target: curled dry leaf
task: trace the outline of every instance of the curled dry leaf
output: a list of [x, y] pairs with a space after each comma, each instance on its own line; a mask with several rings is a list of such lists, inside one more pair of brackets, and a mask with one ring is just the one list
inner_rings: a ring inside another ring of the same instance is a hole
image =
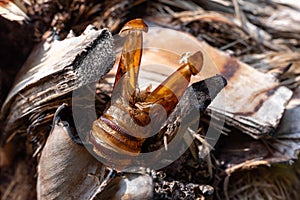
[[70, 198], [79, 199], [87, 199], [91, 197], [100, 185], [101, 181], [101, 173], [103, 165], [94, 158], [84, 147], [73, 142], [70, 136], [72, 130], [69, 123], [60, 119], [59, 112], [65, 107], [64, 105], [60, 107], [56, 116], [54, 116], [53, 127], [41, 154], [38, 165], [37, 192], [38, 199], [66, 199]]

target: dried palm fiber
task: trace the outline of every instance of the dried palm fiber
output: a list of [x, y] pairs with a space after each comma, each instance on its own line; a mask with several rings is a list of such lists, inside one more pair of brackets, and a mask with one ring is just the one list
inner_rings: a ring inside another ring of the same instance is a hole
[[226, 198], [226, 194], [228, 199], [270, 199], [279, 200], [284, 199], [288, 200], [299, 199], [300, 180], [299, 177], [299, 160], [291, 165], [283, 164], [275, 164], [269, 167], [267, 166], [260, 166], [256, 168], [237, 172], [232, 174], [225, 179], [225, 181], [228, 181], [228, 185], [224, 189], [226, 192], [221, 195], [221, 198]]
[[258, 54], [246, 56], [248, 55], [244, 55], [242, 59], [246, 62], [249, 63], [255, 68], [261, 71], [270, 73], [279, 78], [281, 86], [282, 85], [284, 85], [294, 90], [300, 85], [300, 53], [299, 51], [289, 52], [283, 52], [279, 51], [281, 52], [267, 52], [263, 54]]
[[58, 1], [46, 0], [41, 0], [35, 1], [31, 0], [23, 1], [12, 1], [6, 0], [3, 2], [8, 2], [23, 11], [22, 15], [19, 11], [12, 12], [4, 5], [0, 7], [1, 8], [13, 15], [13, 17], [8, 16], [10, 20], [26, 21], [32, 24], [36, 30], [35, 38], [39, 41], [44, 32], [50, 30], [54, 30], [63, 39], [69, 32], [71, 30], [78, 34], [82, 33], [87, 25], [91, 24], [99, 29], [108, 28], [113, 32], [117, 31], [129, 18], [133, 18], [137, 15], [142, 14], [139, 12], [131, 12], [131, 9], [139, 10], [144, 8], [145, 4], [145, 0], [141, 0], [135, 1], [131, 0], [123, 1], [121, 0], [105, 1], [77, 0]]
[[[62, 1], [49, 1], [45, 0], [33, 1], [27, 1], [12, 1], [19, 7], [23, 8], [33, 24], [38, 20], [33, 16], [41, 15], [39, 23], [43, 23], [44, 27], [42, 33], [49, 28], [54, 27], [65, 34], [72, 30], [78, 33], [91, 23], [98, 28], [108, 27], [113, 31], [119, 29], [121, 25], [129, 18], [141, 16], [151, 15], [151, 21], [173, 28], [191, 32], [219, 48], [234, 50], [237, 55], [241, 54], [248, 54], [252, 51], [261, 53], [265, 50], [270, 49], [278, 51], [281, 49], [290, 50], [299, 46], [299, 34], [300, 28], [298, 25], [299, 16], [297, 3], [290, 2], [276, 1], [260, 2], [260, 4], [253, 0], [247, 1], [242, 1], [237, 4], [233, 1], [226, 0], [210, 1], [194, 1], [190, 0], [184, 1], [159, 0], [147, 3], [143, 0], [135, 1], [128, 0], [124, 1], [119, 0], [99, 2], [74, 0]], [[288, 25], [293, 24], [292, 29]], [[132, 10], [139, 11], [133, 13]]]
[[[293, 5], [287, 5], [283, 2], [279, 3], [272, 1], [256, 3], [258, 1], [242, 1], [237, 4], [233, 3], [237, 1], [224, 0], [216, 1], [184, 1], [186, 2], [178, 1], [161, 0], [157, 3], [150, 6], [150, 15], [148, 19], [158, 24], [168, 27], [190, 32], [196, 36], [223, 50], [230, 50], [236, 55], [242, 55], [255, 53], [262, 53], [268, 50], [281, 51], [279, 50], [291, 51], [299, 46], [299, 34], [300, 30], [297, 4]], [[293, 30], [286, 24], [293, 24]], [[185, 5], [190, 4], [190, 6]]]
[[24, 156], [25, 152], [23, 152], [23, 156], [19, 156], [15, 161], [15, 164], [9, 168], [1, 168], [0, 196], [2, 200], [18, 199], [36, 199], [36, 194], [35, 190], [36, 180], [35, 173], [33, 169], [36, 168], [36, 161], [29, 155], [25, 155]]

